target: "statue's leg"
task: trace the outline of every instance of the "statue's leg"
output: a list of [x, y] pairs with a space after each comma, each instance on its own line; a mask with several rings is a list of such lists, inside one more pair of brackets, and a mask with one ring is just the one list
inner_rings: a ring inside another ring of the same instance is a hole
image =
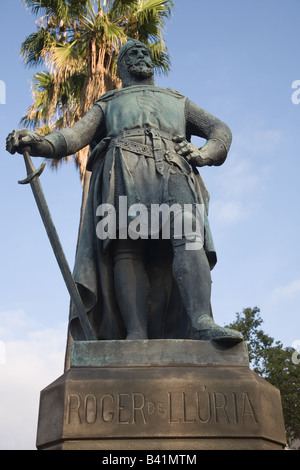
[[149, 283], [144, 266], [144, 240], [129, 240], [115, 240], [113, 249], [114, 267], [114, 278], [115, 294], [127, 332], [126, 339], [147, 339], [147, 319], [148, 309]]
[[210, 315], [211, 281], [210, 270], [206, 255], [203, 248], [194, 251], [186, 250], [185, 242], [183, 239], [182, 243], [174, 243], [173, 274], [180, 291], [181, 297], [187, 312], [192, 321], [193, 326], [196, 326], [198, 317], [205, 315]]
[[195, 235], [193, 240], [185, 238], [187, 234], [181, 239], [172, 239], [174, 255], [173, 262], [173, 273], [176, 284], [177, 283], [183, 303], [192, 325], [191, 339], [216, 340], [214, 341], [236, 343], [243, 340], [243, 336], [237, 331], [217, 325], [213, 320], [211, 308], [211, 281], [210, 268], [206, 254], [203, 245], [203, 240], [201, 236]]

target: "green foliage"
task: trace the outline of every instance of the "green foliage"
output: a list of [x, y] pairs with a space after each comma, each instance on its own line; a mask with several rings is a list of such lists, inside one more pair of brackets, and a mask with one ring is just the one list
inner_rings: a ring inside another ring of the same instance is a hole
[[[117, 72], [116, 63], [119, 50], [129, 37], [145, 43], [151, 49], [155, 68], [160, 73], [167, 73], [170, 68], [170, 59], [163, 37], [165, 22], [170, 16], [174, 5], [171, 0], [23, 0], [24, 6], [37, 16], [37, 31], [29, 35], [24, 41], [21, 47], [21, 58], [28, 67], [44, 67], [48, 70], [36, 74], [32, 80], [33, 103], [20, 123], [46, 134], [60, 128], [73, 125], [77, 120], [81, 119], [103, 93], [121, 86]], [[84, 148], [75, 155], [76, 163], [80, 170], [81, 181], [83, 181], [88, 152]]]
[[172, 0], [154, 0], [100, 1], [96, 2], [88, 0], [23, 0], [24, 5], [35, 15], [41, 15], [37, 22], [38, 30], [27, 37], [21, 47], [21, 57], [28, 66], [39, 65], [45, 61], [50, 50], [65, 44], [76, 50], [77, 56], [88, 59], [87, 55], [90, 41], [95, 40], [98, 47], [112, 47], [117, 53], [120, 46], [130, 37], [138, 39], [151, 47], [154, 54], [154, 61], [159, 71], [168, 72], [170, 67], [169, 57], [163, 38], [165, 22], [171, 15], [173, 4]]
[[284, 348], [280, 341], [276, 341], [262, 330], [261, 327], [263, 320], [260, 315], [260, 309], [256, 307], [252, 308], [245, 308], [242, 313], [236, 313], [236, 321], [227, 326], [238, 330], [243, 334], [248, 345], [250, 366], [255, 372], [280, 390], [284, 417], [288, 440], [300, 437], [300, 364], [295, 364], [292, 359], [294, 349], [290, 347]]
[[[75, 73], [57, 85], [54, 78], [53, 74], [46, 72], [40, 72], [35, 74], [32, 80], [32, 89], [34, 102], [28, 110], [26, 115], [21, 120], [21, 125], [32, 128], [44, 135], [51, 133], [53, 129], [58, 130], [72, 125], [76, 120], [76, 116], [78, 112], [78, 96], [83, 86], [85, 75], [82, 73]], [[53, 102], [55, 102], [56, 114], [53, 113]]]

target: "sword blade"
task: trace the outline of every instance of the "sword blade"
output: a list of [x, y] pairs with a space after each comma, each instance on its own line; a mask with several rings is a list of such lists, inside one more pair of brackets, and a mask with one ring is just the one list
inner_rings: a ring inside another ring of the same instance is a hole
[[85, 308], [69, 267], [68, 263], [63, 250], [55, 227], [38, 177], [39, 173], [35, 168], [32, 162], [28, 151], [25, 150], [23, 155], [28, 175], [26, 179], [30, 184], [37, 205], [45, 228], [54, 253], [64, 280], [74, 306], [77, 312], [86, 340], [96, 340], [96, 338], [89, 322]]

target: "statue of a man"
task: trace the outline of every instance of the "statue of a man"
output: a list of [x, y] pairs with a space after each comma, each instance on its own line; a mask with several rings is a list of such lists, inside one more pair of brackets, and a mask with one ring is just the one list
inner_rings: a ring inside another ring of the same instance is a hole
[[[131, 39], [121, 48], [118, 59], [118, 71], [123, 87], [102, 95], [87, 114], [71, 128], [44, 137], [24, 129], [9, 135], [7, 139], [7, 151], [21, 153], [25, 147], [30, 147], [30, 155], [59, 159], [89, 145], [91, 150], [86, 168], [92, 173], [87, 203], [74, 268], [74, 279], [77, 284], [94, 331], [98, 339], [135, 339], [178, 338], [197, 339], [236, 343], [244, 339], [238, 331], [218, 326], [213, 320], [211, 308], [211, 271], [217, 260], [207, 217], [209, 196], [196, 167], [220, 165], [225, 161], [231, 142], [231, 132], [227, 125], [177, 92], [155, 86], [152, 58], [149, 49], [138, 41]], [[138, 214], [131, 208], [144, 207], [150, 215], [153, 208], [175, 207], [183, 209], [179, 213], [184, 226], [197, 223], [197, 213], [186, 208], [203, 207], [202, 232], [183, 233], [180, 238], [175, 232], [178, 214], [171, 212], [169, 240], [162, 236], [161, 224], [156, 235], [141, 230], [141, 237], [129, 236], [129, 224], [138, 220]], [[99, 220], [112, 209], [116, 219], [114, 236], [99, 236]], [[71, 333], [75, 340], [83, 339], [80, 323], [74, 310], [70, 323]], [[189, 142], [192, 135], [199, 136], [207, 141], [200, 150]]]

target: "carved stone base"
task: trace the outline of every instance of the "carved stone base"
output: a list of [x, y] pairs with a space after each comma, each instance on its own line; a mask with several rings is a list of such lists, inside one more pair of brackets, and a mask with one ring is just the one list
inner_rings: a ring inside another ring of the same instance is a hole
[[283, 449], [286, 443], [284, 425], [279, 391], [249, 369], [247, 352], [245, 343], [223, 348], [207, 341], [175, 340], [145, 340], [131, 341], [74, 342], [72, 346], [71, 369], [41, 392], [37, 442], [37, 449], [136, 450], [174, 450]]

